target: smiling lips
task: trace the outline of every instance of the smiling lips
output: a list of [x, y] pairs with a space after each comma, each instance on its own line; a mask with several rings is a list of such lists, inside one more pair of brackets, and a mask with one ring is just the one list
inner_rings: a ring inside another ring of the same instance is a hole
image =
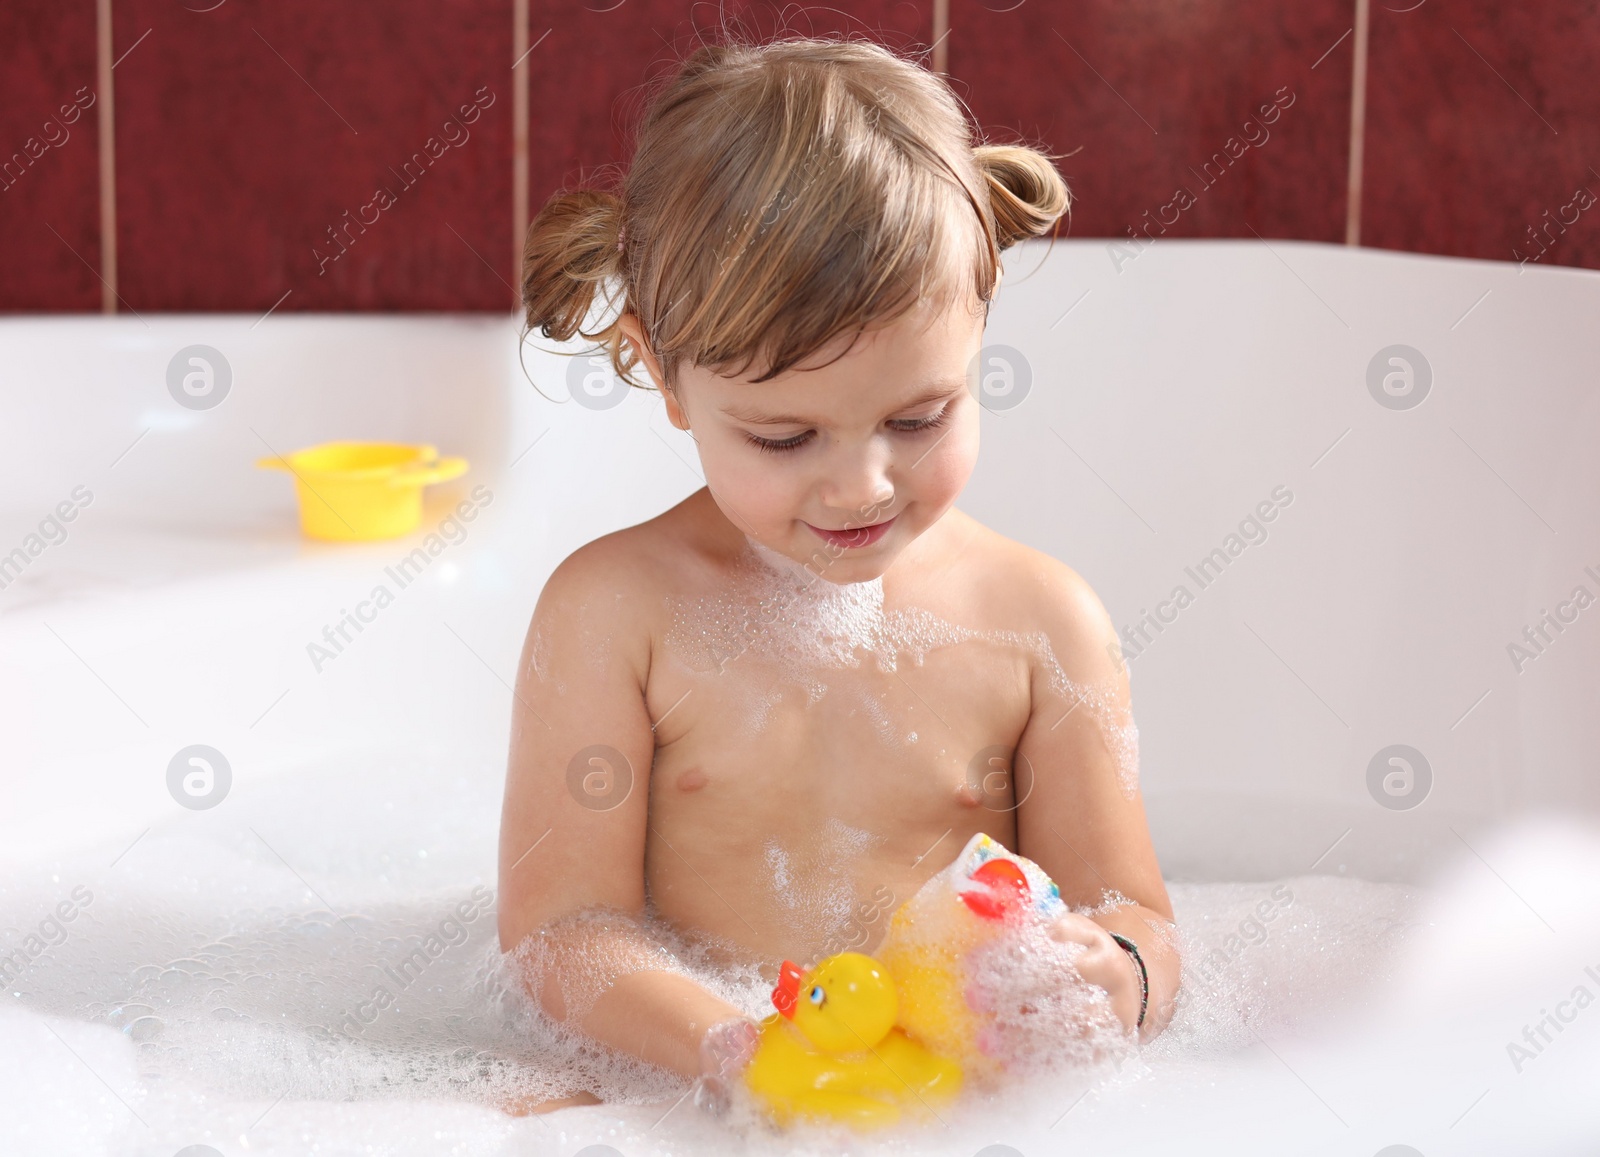
[[874, 525], [844, 530], [828, 530], [806, 523], [808, 527], [827, 542], [845, 549], [857, 549], [871, 545], [881, 539], [894, 522], [894, 517]]

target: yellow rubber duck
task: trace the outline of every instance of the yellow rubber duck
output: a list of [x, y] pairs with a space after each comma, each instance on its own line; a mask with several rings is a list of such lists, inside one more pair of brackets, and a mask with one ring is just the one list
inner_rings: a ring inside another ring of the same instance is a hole
[[906, 1114], [931, 1113], [958, 1094], [963, 1076], [959, 1065], [924, 1048], [895, 1025], [900, 1009], [895, 985], [885, 967], [872, 957], [847, 951], [827, 958], [806, 974], [790, 961], [784, 961], [772, 1000], [778, 1011], [761, 1023], [757, 1049], [744, 1075], [747, 1087], [774, 1119], [785, 1126], [798, 1118], [830, 1120], [864, 1130], [896, 1124]]

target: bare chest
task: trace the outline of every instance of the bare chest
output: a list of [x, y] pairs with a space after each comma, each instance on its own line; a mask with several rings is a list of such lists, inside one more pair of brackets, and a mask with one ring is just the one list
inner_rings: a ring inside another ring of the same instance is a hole
[[778, 648], [751, 645], [712, 664], [668, 661], [653, 668], [649, 699], [658, 742], [649, 781], [651, 830], [647, 843], [647, 879], [653, 900], [664, 915], [760, 949], [801, 958], [870, 942], [877, 913], [905, 899], [977, 830], [1011, 842], [1016, 794], [1008, 762], [1029, 716], [1029, 656], [1017, 647], [979, 639], [948, 639], [925, 649], [824, 653], [811, 643]]

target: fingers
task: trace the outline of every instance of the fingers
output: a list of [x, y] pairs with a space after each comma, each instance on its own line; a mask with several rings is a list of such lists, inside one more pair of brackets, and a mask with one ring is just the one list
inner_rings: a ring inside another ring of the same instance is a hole
[[1053, 939], [1063, 943], [1077, 943], [1090, 948], [1103, 941], [1109, 941], [1109, 937], [1105, 930], [1089, 918], [1069, 913], [1057, 918], [1048, 928], [1048, 933]]

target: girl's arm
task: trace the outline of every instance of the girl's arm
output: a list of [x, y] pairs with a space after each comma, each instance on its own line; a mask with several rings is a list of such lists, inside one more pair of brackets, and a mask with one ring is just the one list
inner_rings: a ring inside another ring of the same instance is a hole
[[[644, 863], [653, 732], [645, 701], [652, 635], [642, 612], [657, 600], [632, 587], [632, 576], [652, 573], [617, 534], [583, 547], [557, 568], [542, 591], [522, 652], [514, 694], [512, 735], [499, 847], [499, 931], [501, 947], [538, 964], [526, 974], [531, 993], [547, 1013], [605, 1044], [685, 1076], [702, 1076], [707, 1029], [742, 1015], [738, 1010], [674, 968], [675, 962], [641, 924], [645, 901]], [[602, 918], [561, 919], [599, 908], [610, 911]]]
[[[1052, 931], [1060, 939], [1077, 941], [1087, 946], [1076, 965], [1085, 979], [1106, 989], [1122, 1022], [1132, 1028], [1139, 1011], [1140, 979], [1134, 959], [1109, 936], [1112, 931], [1134, 942], [1148, 972], [1148, 1004], [1140, 1039], [1155, 1037], [1170, 1019], [1179, 987], [1180, 960], [1171, 909], [1136, 783], [1137, 755], [1128, 676], [1110, 619], [1094, 591], [1069, 568], [1049, 565], [1041, 614], [1051, 646], [1072, 687], [1064, 699], [1043, 666], [1034, 672], [1033, 709], [1016, 754], [1013, 781], [1018, 799], [1018, 843], [1023, 853], [1041, 865], [1058, 883], [1064, 900], [1075, 907], [1106, 907], [1092, 916], [1067, 916]], [[1115, 893], [1132, 903], [1106, 908]]]

